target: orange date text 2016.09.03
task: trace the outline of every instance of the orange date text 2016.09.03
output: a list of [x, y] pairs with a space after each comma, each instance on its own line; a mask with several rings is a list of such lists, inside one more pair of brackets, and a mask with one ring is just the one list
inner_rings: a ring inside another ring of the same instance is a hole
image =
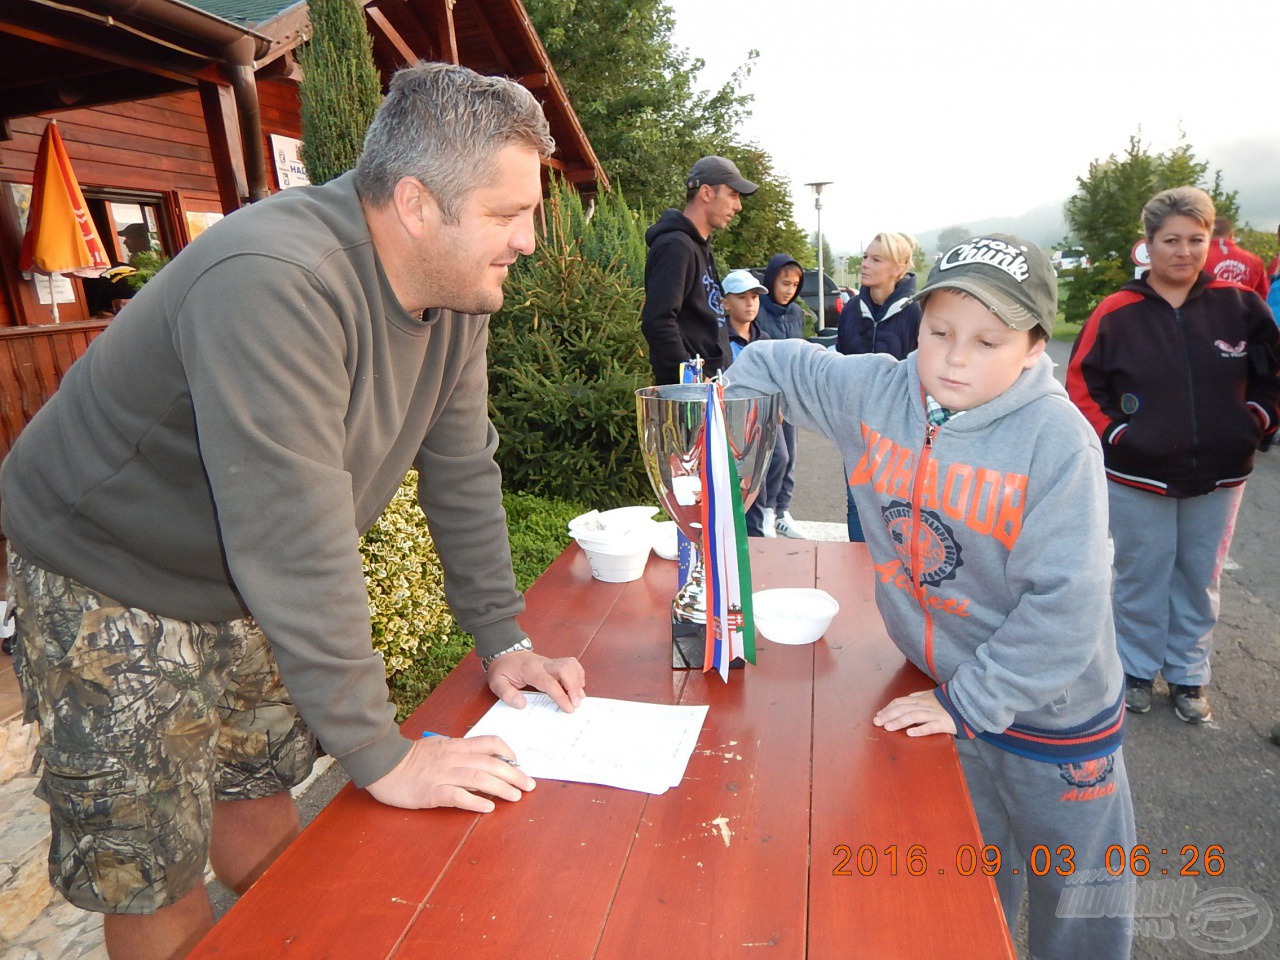
[[[904, 847], [894, 844], [879, 848], [870, 844], [857, 845], [838, 844], [833, 851], [836, 862], [831, 874], [838, 877], [869, 877], [878, 875], [919, 877], [927, 873], [993, 876], [1000, 872], [1005, 859], [996, 845], [963, 845], [939, 858], [932, 858], [924, 845], [914, 844]], [[1182, 862], [1163, 867], [1152, 865], [1153, 851], [1146, 845], [1141, 844], [1128, 848], [1115, 844], [1106, 849], [1104, 868], [1112, 876], [1131, 875], [1141, 877], [1150, 874], [1188, 876], [1220, 876], [1225, 870], [1225, 853], [1221, 845], [1183, 845], [1179, 852]], [[1026, 861], [1010, 869], [1014, 875], [1024, 870], [1038, 877], [1052, 873], [1071, 877], [1079, 867], [1096, 868], [1095, 864], [1083, 865], [1076, 863], [1075, 848], [1067, 843], [1052, 847], [1044, 844], [1033, 846]], [[1158, 856], [1170, 856], [1170, 848], [1160, 848]]]

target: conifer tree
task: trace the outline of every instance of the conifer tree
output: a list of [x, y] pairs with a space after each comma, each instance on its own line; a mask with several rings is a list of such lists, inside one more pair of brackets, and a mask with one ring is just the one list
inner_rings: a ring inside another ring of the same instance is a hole
[[304, 74], [300, 94], [303, 135], [302, 158], [312, 184], [322, 184], [353, 168], [360, 154], [365, 133], [381, 101], [381, 80], [373, 60], [371, 36], [366, 28], [363, 7], [357, 0], [310, 0], [310, 16], [313, 32], [311, 40], [299, 57]]

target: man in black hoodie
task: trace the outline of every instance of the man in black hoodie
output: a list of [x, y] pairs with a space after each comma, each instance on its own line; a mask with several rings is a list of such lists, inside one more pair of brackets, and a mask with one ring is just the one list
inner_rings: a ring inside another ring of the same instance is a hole
[[646, 298], [641, 315], [642, 332], [648, 342], [655, 384], [679, 383], [679, 364], [701, 356], [704, 373], [707, 377], [731, 364], [731, 355], [718, 272], [709, 242], [713, 229], [723, 229], [742, 208], [741, 197], [754, 193], [759, 186], [743, 177], [733, 161], [715, 155], [699, 159], [686, 178], [686, 206], [683, 213], [669, 207], [645, 234], [649, 250], [645, 271]]

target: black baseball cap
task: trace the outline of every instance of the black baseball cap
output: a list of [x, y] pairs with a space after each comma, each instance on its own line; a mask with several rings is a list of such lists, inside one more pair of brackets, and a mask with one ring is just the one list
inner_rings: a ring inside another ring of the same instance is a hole
[[912, 299], [918, 302], [939, 289], [954, 289], [972, 295], [1012, 329], [1025, 331], [1040, 325], [1051, 337], [1057, 308], [1058, 291], [1056, 274], [1047, 256], [1038, 245], [1019, 237], [1003, 234], [992, 234], [970, 238], [946, 251], [932, 268], [925, 284]]
[[758, 185], [744, 178], [734, 162], [724, 157], [712, 155], [701, 158], [692, 167], [686, 179], [686, 186], [691, 189], [706, 185], [728, 185], [742, 195], [750, 195], [758, 189]]

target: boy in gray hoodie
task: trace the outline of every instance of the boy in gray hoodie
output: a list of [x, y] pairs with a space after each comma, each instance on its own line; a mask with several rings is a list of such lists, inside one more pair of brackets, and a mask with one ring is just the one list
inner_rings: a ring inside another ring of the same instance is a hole
[[783, 394], [786, 419], [830, 438], [842, 452], [876, 572], [876, 600], [889, 634], [907, 657], [936, 682], [934, 687], [884, 705], [874, 723], [910, 735], [953, 734], [985, 844], [1000, 852], [995, 880], [1012, 930], [1025, 883], [1029, 890], [1030, 954], [1038, 960], [1073, 957], [1126, 958], [1130, 955], [1133, 881], [1122, 872], [1136, 835], [1122, 749], [1123, 685], [1110, 611], [1105, 479], [1097, 437], [1054, 379], [1045, 347], [1057, 308], [1056, 276], [1040, 248], [1015, 236], [974, 237], [944, 253], [916, 298], [924, 307], [917, 350], [901, 362], [885, 355], [844, 356], [798, 341], [769, 341], [744, 348], [729, 377], [737, 385]]

